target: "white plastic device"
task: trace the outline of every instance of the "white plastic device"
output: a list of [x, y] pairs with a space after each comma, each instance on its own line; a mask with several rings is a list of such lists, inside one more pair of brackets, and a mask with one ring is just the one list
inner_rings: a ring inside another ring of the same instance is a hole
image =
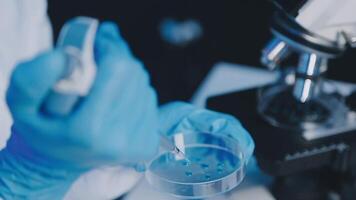
[[44, 104], [45, 112], [54, 115], [66, 115], [73, 109], [79, 98], [87, 95], [90, 91], [96, 76], [96, 65], [94, 57], [94, 45], [95, 37], [99, 23], [97, 19], [86, 17], [77, 17], [66, 23], [61, 30], [57, 43], [57, 47], [64, 50], [68, 59], [67, 69], [62, 78], [54, 87], [52, 92], [49, 95]]

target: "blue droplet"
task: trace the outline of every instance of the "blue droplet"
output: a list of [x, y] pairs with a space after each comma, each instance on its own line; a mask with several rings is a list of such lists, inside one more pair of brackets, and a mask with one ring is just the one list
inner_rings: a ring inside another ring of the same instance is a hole
[[223, 170], [221, 169], [219, 169], [217, 170], [218, 174], [222, 174], [223, 172]]
[[185, 172], [185, 175], [189, 177], [190, 177], [194, 174], [191, 172]]
[[200, 165], [202, 169], [208, 169], [209, 167], [209, 165], [204, 163], [203, 163]]
[[224, 163], [218, 163], [217, 166], [218, 169], [223, 169], [225, 167]]
[[209, 175], [205, 175], [205, 179], [208, 180], [212, 177]]

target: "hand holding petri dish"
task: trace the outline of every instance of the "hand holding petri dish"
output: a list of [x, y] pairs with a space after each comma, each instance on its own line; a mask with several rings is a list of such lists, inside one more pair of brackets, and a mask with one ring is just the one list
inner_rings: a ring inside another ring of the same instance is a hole
[[230, 191], [240, 184], [244, 177], [246, 164], [243, 152], [239, 147], [238, 141], [232, 138], [222, 135], [216, 135], [207, 133], [189, 134], [184, 134], [180, 133], [168, 138], [183, 154], [179, 154], [175, 151], [163, 147], [158, 155], [147, 165], [146, 178], [149, 183], [156, 189], [162, 192], [168, 193], [179, 198], [186, 199], [193, 199], [204, 198], [224, 193]]

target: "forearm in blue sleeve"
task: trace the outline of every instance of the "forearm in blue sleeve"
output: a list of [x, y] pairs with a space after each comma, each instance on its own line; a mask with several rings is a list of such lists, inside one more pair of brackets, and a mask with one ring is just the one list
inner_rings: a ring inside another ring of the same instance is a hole
[[46, 200], [50, 199], [53, 200], [62, 199], [72, 184], [80, 175], [80, 171], [65, 169], [56, 167], [56, 165], [48, 160], [43, 159], [32, 153], [22, 153], [26, 150], [20, 144], [14, 144], [10, 140], [7, 147], [0, 152], [0, 199], [9, 200], [7, 199], [15, 200], [19, 200], [23, 199], [30, 200], [34, 199], [39, 200]]

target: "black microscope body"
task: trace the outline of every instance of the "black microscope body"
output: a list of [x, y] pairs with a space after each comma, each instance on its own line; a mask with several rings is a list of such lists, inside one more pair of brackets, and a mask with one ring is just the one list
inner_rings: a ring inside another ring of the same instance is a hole
[[323, 200], [328, 199], [330, 195], [336, 195], [340, 196], [342, 200], [348, 200], [355, 199], [356, 195], [356, 130], [352, 130], [321, 138], [310, 140], [305, 139], [302, 132], [278, 127], [272, 125], [261, 116], [258, 110], [258, 95], [260, 88], [254, 88], [248, 90], [212, 97], [208, 101], [208, 108], [231, 114], [239, 119], [244, 126], [251, 134], [256, 144], [255, 155], [261, 170], [270, 175], [275, 177], [275, 181], [271, 187], [272, 192], [277, 199], [300, 200]]
[[[228, 113], [239, 119], [244, 126], [251, 134], [256, 144], [255, 155], [262, 171], [274, 177], [273, 184], [269, 187], [276, 200], [332, 200], [336, 199], [345, 200], [356, 200], [356, 105], [355, 93], [343, 94], [336, 92], [330, 95], [344, 105], [344, 111], [342, 120], [338, 119], [341, 124], [336, 126], [323, 124], [323, 129], [302, 127], [292, 128], [278, 125], [261, 114], [261, 104], [265, 99], [260, 93], [281, 83], [272, 83], [263, 86], [213, 97], [209, 98], [207, 104], [208, 108], [222, 112]], [[327, 69], [327, 61], [343, 53], [347, 47], [340, 45], [336, 42], [325, 39], [299, 25], [293, 18], [280, 10], [273, 19], [272, 28], [275, 38], [263, 53], [262, 62], [272, 68], [287, 56], [290, 49], [296, 50], [300, 55], [299, 66], [291, 73], [295, 80], [284, 90], [291, 95], [286, 99], [279, 93], [275, 96], [280, 96], [279, 101], [272, 103], [265, 108], [271, 113], [281, 113], [278, 120], [283, 122], [287, 119], [293, 121], [291, 115], [304, 115], [299, 120], [310, 120], [321, 119], [319, 115], [324, 115], [319, 108], [311, 103], [315, 97], [323, 99], [320, 95], [321, 86], [324, 82], [323, 75]], [[331, 107], [330, 111], [340, 109]], [[279, 82], [283, 82], [283, 76]], [[330, 120], [332, 124], [334, 119]]]

